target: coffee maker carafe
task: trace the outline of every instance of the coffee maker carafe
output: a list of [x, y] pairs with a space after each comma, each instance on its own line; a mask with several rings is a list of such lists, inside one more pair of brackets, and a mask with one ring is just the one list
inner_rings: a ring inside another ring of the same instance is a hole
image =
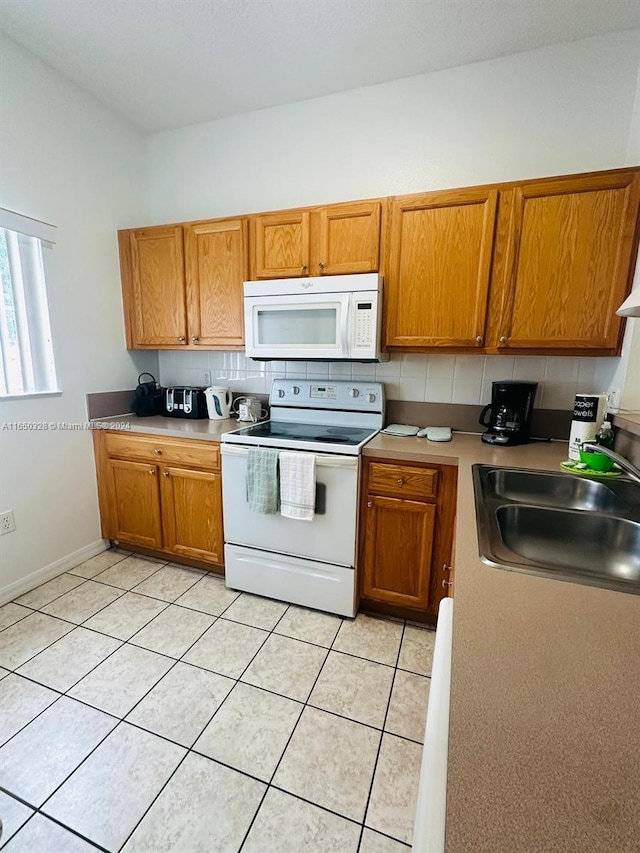
[[492, 396], [491, 403], [482, 410], [479, 421], [481, 425], [488, 427], [486, 432], [482, 434], [482, 441], [491, 444], [510, 446], [528, 443], [530, 434], [530, 428], [537, 383], [507, 380], [492, 382]]

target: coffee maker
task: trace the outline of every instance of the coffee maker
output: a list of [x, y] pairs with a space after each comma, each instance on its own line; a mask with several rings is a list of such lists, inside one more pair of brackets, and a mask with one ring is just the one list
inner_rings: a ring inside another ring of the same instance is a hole
[[537, 383], [506, 380], [493, 382], [491, 403], [482, 410], [479, 421], [481, 425], [488, 427], [487, 431], [482, 434], [482, 441], [491, 444], [509, 446], [529, 443], [530, 428]]

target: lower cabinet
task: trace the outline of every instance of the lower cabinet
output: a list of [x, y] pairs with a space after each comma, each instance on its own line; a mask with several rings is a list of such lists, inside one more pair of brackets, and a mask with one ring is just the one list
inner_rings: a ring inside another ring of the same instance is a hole
[[223, 566], [223, 536], [222, 497], [219, 447], [211, 442], [176, 439], [159, 439], [149, 435], [96, 431], [94, 437], [102, 531], [104, 537], [126, 544], [218, 566]]
[[457, 468], [453, 466], [404, 463], [390, 460], [364, 460], [360, 530], [359, 565], [361, 607], [407, 616], [413, 616], [417, 619], [436, 616], [440, 600], [447, 595], [450, 588], [451, 560], [456, 498]]

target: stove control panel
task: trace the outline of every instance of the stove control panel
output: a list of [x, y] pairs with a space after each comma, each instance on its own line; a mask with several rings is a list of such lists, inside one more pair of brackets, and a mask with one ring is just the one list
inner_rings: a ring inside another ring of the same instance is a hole
[[300, 408], [310, 408], [368, 412], [384, 412], [384, 387], [382, 383], [373, 381], [330, 380], [318, 379], [299, 380], [275, 379], [271, 388], [270, 406], [294, 406]]

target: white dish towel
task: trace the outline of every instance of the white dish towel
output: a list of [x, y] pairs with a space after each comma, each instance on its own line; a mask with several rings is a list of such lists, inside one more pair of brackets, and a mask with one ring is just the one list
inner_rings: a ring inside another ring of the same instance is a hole
[[280, 451], [279, 455], [280, 477], [280, 492], [281, 514], [285, 517], [298, 520], [312, 521], [314, 517], [316, 485], [315, 466], [315, 455], [306, 453]]

